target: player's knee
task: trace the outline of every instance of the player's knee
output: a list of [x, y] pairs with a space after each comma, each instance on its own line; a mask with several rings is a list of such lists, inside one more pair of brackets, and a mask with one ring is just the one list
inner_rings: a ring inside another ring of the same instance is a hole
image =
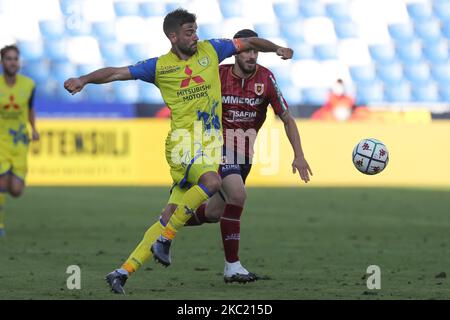
[[228, 196], [228, 200], [227, 202], [234, 205], [244, 207], [247, 196], [245, 188], [240, 190], [235, 190], [230, 194]]
[[221, 177], [216, 173], [211, 172], [202, 176], [199, 181], [200, 184], [204, 186], [208, 190], [210, 194], [213, 194], [219, 191], [221, 187], [222, 181]]
[[20, 197], [23, 193], [23, 188], [11, 188], [9, 191], [10, 195], [15, 198]]

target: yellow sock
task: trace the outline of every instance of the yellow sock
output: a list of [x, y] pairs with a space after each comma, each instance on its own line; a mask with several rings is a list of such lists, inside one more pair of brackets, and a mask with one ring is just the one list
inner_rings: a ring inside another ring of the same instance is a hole
[[152, 255], [150, 248], [151, 246], [161, 234], [164, 229], [164, 227], [159, 220], [151, 226], [146, 232], [142, 240], [126, 261], [122, 266], [123, 269], [127, 270], [130, 274], [138, 270]]
[[182, 228], [191, 217], [193, 212], [204, 202], [209, 198], [208, 194], [199, 186], [195, 185], [188, 190], [183, 196], [177, 208], [167, 224], [162, 234], [164, 238], [172, 240], [175, 236], [178, 231]]
[[5, 219], [4, 207], [5, 201], [5, 194], [4, 192], [0, 192], [0, 229], [4, 229], [5, 225], [4, 223], [5, 223], [4, 219]]

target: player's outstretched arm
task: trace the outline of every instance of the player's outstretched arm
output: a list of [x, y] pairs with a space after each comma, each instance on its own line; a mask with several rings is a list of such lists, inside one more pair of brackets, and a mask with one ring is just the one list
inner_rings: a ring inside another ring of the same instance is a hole
[[99, 69], [93, 72], [78, 78], [70, 78], [64, 82], [64, 87], [69, 93], [74, 94], [81, 91], [85, 85], [91, 83], [96, 84], [100, 84], [123, 80], [129, 80], [133, 79], [130, 72], [128, 67], [107, 67], [105, 68]]
[[301, 144], [301, 140], [295, 120], [290, 113], [287, 111], [280, 116], [280, 118], [284, 123], [286, 134], [290, 142], [294, 152], [294, 159], [292, 165], [294, 175], [298, 169], [300, 177], [305, 183], [310, 182], [310, 175], [312, 176], [313, 174], [306, 159], [305, 159]]
[[278, 55], [284, 60], [291, 59], [293, 55], [293, 51], [292, 49], [279, 46], [268, 40], [262, 38], [254, 37], [244, 38], [239, 39], [240, 43], [239, 51], [254, 50], [262, 52], [274, 52]]

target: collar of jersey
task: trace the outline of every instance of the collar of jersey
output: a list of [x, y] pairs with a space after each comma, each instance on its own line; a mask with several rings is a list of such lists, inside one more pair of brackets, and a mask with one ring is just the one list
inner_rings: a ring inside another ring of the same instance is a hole
[[234, 73], [233, 71], [234, 63], [229, 70], [230, 73], [234, 78], [242, 80], [242, 79], [246, 80], [250, 80], [255, 76], [259, 69], [259, 64], [256, 64], [256, 68], [254, 73], [248, 78], [242, 78], [235, 74]]

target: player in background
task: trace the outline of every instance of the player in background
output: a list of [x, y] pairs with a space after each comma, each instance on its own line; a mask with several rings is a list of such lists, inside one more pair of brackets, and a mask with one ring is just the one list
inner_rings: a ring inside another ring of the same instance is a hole
[[0, 238], [5, 236], [5, 197], [7, 192], [14, 197], [19, 197], [23, 192], [25, 188], [25, 180], [27, 172], [27, 157], [29, 141], [30, 141], [27, 128], [27, 123], [30, 123], [32, 131], [32, 140], [38, 140], [39, 136], [36, 126], [36, 118], [33, 103], [35, 89], [35, 85], [33, 80], [23, 75], [19, 74], [20, 64], [19, 58], [20, 54], [19, 49], [14, 45], [8, 45], [1, 49], [0, 53], [3, 70], [3, 74], [0, 74]]
[[[265, 120], [267, 108], [269, 104], [284, 123], [285, 131], [293, 149], [294, 157], [292, 164], [292, 168], [294, 175], [298, 171], [301, 179], [306, 183], [310, 180], [309, 176], [312, 172], [304, 156], [299, 133], [295, 120], [289, 112], [287, 105], [271, 71], [257, 63], [258, 50], [249, 49], [235, 54], [235, 64], [219, 65], [222, 95], [222, 118], [224, 141], [224, 157], [225, 163], [220, 165], [219, 172], [222, 179], [222, 186], [220, 191], [199, 207], [187, 224], [191, 226], [220, 221], [220, 225], [225, 257], [224, 282], [250, 282], [257, 279], [256, 275], [248, 271], [241, 265], [239, 257], [240, 227], [240, 218], [245, 204], [246, 196], [245, 181], [252, 167], [253, 146], [258, 132]], [[251, 30], [245, 29], [235, 33], [234, 39], [257, 37], [257, 33]], [[180, 196], [180, 189], [176, 185], [171, 191], [170, 203], [177, 203]], [[173, 207], [166, 207], [162, 220], [167, 221], [173, 211]]]
[[[137, 270], [153, 253], [157, 261], [167, 266], [171, 264], [170, 249], [171, 243], [177, 233], [200, 205], [220, 189], [221, 181], [218, 170], [222, 145], [222, 102], [220, 89], [219, 64], [224, 59], [244, 50], [253, 49], [265, 52], [275, 52], [283, 59], [290, 59], [293, 53], [291, 49], [278, 46], [269, 41], [257, 38], [229, 40], [225, 39], [200, 41], [197, 36], [196, 16], [180, 8], [168, 14], [164, 19], [163, 30], [173, 46], [167, 54], [146, 60], [133, 66], [117, 68], [104, 68], [79, 78], [68, 79], [64, 84], [65, 88], [73, 94], [80, 91], [88, 83], [105, 83], [120, 80], [138, 79], [155, 84], [160, 90], [165, 103], [171, 110], [171, 130], [166, 140], [166, 157], [174, 183], [180, 187], [181, 195], [175, 211], [166, 224], [162, 224], [160, 220], [148, 229], [143, 239], [121, 268], [109, 273], [106, 279], [113, 292], [124, 293], [123, 286], [129, 275]], [[198, 137], [198, 127], [200, 127], [200, 141]]]

